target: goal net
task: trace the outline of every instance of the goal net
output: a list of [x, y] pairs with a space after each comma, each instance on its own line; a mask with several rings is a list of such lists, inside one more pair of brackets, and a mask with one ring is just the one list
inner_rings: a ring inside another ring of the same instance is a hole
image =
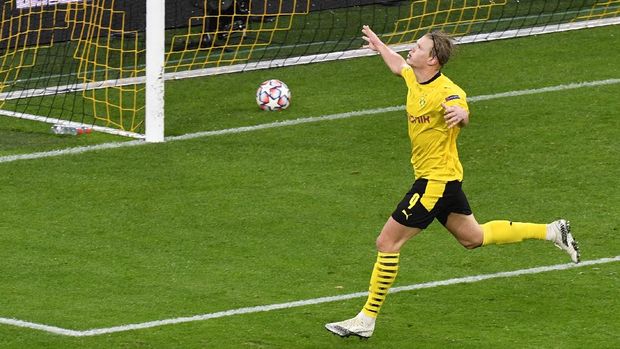
[[[439, 29], [454, 35], [460, 43], [483, 41], [616, 24], [620, 23], [620, 0], [559, 0], [543, 1], [433, 0], [425, 1], [367, 0], [166, 0], [141, 0], [0, 0], [0, 115], [57, 124], [84, 125], [99, 131], [155, 141], [163, 140], [163, 126], [158, 126], [153, 137], [148, 136], [150, 125], [162, 122], [151, 114], [162, 115], [161, 102], [164, 89], [160, 86], [147, 87], [147, 70], [153, 71], [155, 84], [171, 79], [193, 78], [212, 75], [352, 58], [370, 55], [369, 50], [361, 49], [360, 28], [367, 23], [390, 45], [398, 51], [407, 50], [412, 42], [429, 31]], [[146, 23], [159, 16], [164, 20]], [[155, 58], [147, 60], [147, 51]]]

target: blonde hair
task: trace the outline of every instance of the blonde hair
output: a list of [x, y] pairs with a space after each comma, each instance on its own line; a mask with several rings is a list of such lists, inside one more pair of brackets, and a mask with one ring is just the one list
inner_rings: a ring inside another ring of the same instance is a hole
[[456, 50], [456, 46], [453, 38], [448, 34], [442, 31], [433, 31], [425, 35], [433, 41], [433, 48], [431, 51], [431, 55], [437, 58], [440, 66], [444, 66], [449, 60], [452, 55]]

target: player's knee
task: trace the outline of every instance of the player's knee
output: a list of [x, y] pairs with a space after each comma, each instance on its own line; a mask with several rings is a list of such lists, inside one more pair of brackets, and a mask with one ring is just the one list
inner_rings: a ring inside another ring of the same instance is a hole
[[375, 241], [377, 250], [382, 251], [383, 251], [391, 245], [388, 240], [381, 235], [379, 235]]
[[473, 240], [461, 240], [460, 242], [462, 246], [469, 250], [477, 248], [482, 246], [482, 241], [480, 241], [475, 239]]
[[464, 238], [459, 239], [459, 241], [464, 248], [468, 249], [474, 249], [482, 246], [483, 242], [483, 235], [481, 234], [471, 234]]
[[458, 240], [461, 245], [467, 249], [474, 249], [482, 246], [483, 242], [483, 233], [481, 229], [469, 229], [466, 234], [462, 234], [458, 236]]
[[398, 242], [388, 238], [382, 234], [381, 234], [377, 237], [376, 242], [376, 246], [378, 251], [385, 252], [398, 252], [400, 249]]

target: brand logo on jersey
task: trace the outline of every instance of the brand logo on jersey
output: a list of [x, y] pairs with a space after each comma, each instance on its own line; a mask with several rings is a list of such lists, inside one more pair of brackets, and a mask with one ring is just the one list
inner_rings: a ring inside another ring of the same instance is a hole
[[426, 115], [418, 116], [408, 115], [409, 117], [409, 122], [412, 123], [430, 123], [430, 115]]
[[451, 95], [447, 97], [446, 96], [445, 101], [449, 101], [457, 99], [459, 99], [461, 98], [457, 95]]
[[419, 99], [419, 105], [421, 108], [425, 106], [426, 105], [426, 101], [424, 97], [425, 96], [421, 96]]

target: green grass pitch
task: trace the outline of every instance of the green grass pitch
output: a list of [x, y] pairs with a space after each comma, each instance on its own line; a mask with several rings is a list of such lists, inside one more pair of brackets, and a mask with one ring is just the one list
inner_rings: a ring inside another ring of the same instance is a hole
[[[405, 120], [401, 111], [286, 127], [71, 155], [0, 163], [0, 276], [0, 316], [74, 330], [88, 330], [366, 291], [375, 254], [374, 243], [378, 231], [412, 180]], [[74, 337], [0, 324], [0, 348], [611, 348], [620, 344], [619, 262], [398, 293], [388, 296], [371, 340], [342, 339], [325, 332], [323, 324], [353, 316], [364, 303], [361, 298], [85, 337]], [[505, 219], [545, 223], [563, 216], [571, 221], [585, 261], [620, 256], [620, 209], [618, 103], [620, 84], [613, 84], [472, 102], [472, 121], [460, 136], [460, 154], [465, 170], [464, 188], [478, 220]], [[400, 105], [404, 103], [405, 87], [400, 79], [391, 75], [377, 56], [361, 59], [171, 82], [166, 86], [167, 128], [168, 136]], [[618, 26], [463, 46], [444, 72], [467, 91], [470, 97], [590, 81], [619, 79]], [[548, 243], [536, 241], [466, 251], [436, 222], [404, 247], [396, 286], [567, 263], [570, 258]], [[111, 136], [61, 137], [50, 134], [49, 126], [0, 117], [0, 157], [125, 140]], [[291, 108], [278, 114], [259, 111], [253, 99], [257, 85], [270, 77], [284, 80], [294, 93]]]

